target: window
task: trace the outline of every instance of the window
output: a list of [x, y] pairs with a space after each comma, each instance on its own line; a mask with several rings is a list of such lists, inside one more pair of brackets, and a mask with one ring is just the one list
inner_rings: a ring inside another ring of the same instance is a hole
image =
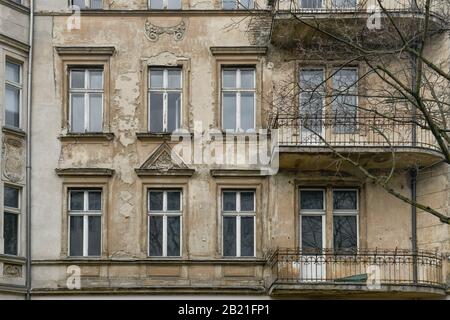
[[22, 65], [8, 61], [6, 61], [5, 80], [5, 125], [17, 128], [21, 127], [20, 126], [20, 113], [22, 101]]
[[321, 189], [305, 189], [300, 191], [300, 203], [301, 233], [301, 248], [304, 253], [321, 253], [325, 245], [325, 224], [326, 214], [325, 191]]
[[80, 9], [102, 9], [103, 7], [102, 0], [72, 0], [72, 5], [74, 5], [80, 7]]
[[358, 195], [357, 190], [333, 190], [333, 230], [334, 248], [335, 250], [346, 251], [356, 250], [358, 246]]
[[222, 68], [222, 128], [227, 131], [250, 131], [255, 129], [255, 68]]
[[301, 126], [304, 132], [302, 132], [302, 138], [309, 134], [314, 138], [319, 138], [314, 136], [314, 132], [316, 134], [322, 135], [323, 127], [324, 92], [325, 91], [324, 76], [324, 68], [319, 68], [315, 69], [311, 68], [312, 69], [301, 69], [300, 74], [300, 86], [301, 90], [300, 97], [300, 116]]
[[355, 8], [357, 3], [357, 0], [331, 0], [331, 4], [332, 8]]
[[148, 196], [148, 210], [149, 256], [158, 257], [177, 257], [181, 256], [181, 243], [182, 209], [182, 194], [181, 190], [150, 190]]
[[240, 9], [253, 9], [254, 7], [254, 0], [223, 0], [223, 9], [229, 10]]
[[11, 255], [18, 255], [19, 251], [19, 225], [21, 209], [20, 202], [20, 189], [13, 187], [4, 185], [4, 223], [3, 227], [4, 249], [4, 254]]
[[102, 132], [103, 124], [103, 99], [104, 95], [103, 76], [103, 70], [99, 68], [86, 69], [72, 68], [70, 72], [70, 131], [74, 133], [95, 132]]
[[300, 6], [301, 8], [312, 9], [322, 8], [323, 4], [322, 5], [322, 0], [300, 0]]
[[255, 213], [256, 215], [255, 191], [241, 190], [243, 191], [222, 191], [222, 210], [223, 228], [222, 232], [223, 240], [223, 256], [238, 257], [250, 257], [255, 256]]
[[181, 68], [150, 68], [149, 77], [149, 116], [150, 132], [172, 132], [180, 128], [181, 124], [182, 82]]
[[357, 101], [357, 96], [358, 92], [357, 87], [358, 78], [357, 69], [353, 68], [345, 68], [341, 69], [335, 69], [333, 76], [333, 96], [332, 111], [335, 118], [335, 123], [333, 129], [334, 133], [354, 133], [356, 129]]
[[101, 225], [102, 211], [102, 191], [94, 189], [92, 190], [80, 190], [74, 189], [69, 191], [69, 256], [81, 257], [96, 256], [101, 256], [101, 237], [102, 229]]
[[181, 0], [149, 0], [149, 5], [150, 9], [165, 9], [174, 10], [181, 9]]

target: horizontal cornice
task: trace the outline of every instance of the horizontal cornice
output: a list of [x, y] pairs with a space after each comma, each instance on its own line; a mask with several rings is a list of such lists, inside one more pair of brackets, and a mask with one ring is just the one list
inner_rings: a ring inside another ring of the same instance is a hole
[[61, 55], [109, 55], [109, 56], [113, 55], [115, 51], [115, 47], [111, 46], [60, 46], [56, 46], [55, 48], [58, 54]]
[[223, 46], [217, 46], [213, 47], [210, 47], [210, 50], [213, 55], [240, 55], [238, 56], [245, 55], [265, 55], [267, 52], [268, 48], [265, 46], [229, 46], [227, 47]]
[[0, 33], [0, 44], [6, 45], [18, 50], [28, 53], [30, 48], [31, 47], [27, 44], [18, 40], [14, 39], [10, 37]]
[[72, 177], [87, 176], [100, 177], [98, 176], [106, 177], [110, 177], [114, 174], [114, 170], [113, 169], [103, 168], [67, 168], [61, 169], [63, 168], [58, 168], [54, 170], [58, 176], [65, 177], [69, 176]]

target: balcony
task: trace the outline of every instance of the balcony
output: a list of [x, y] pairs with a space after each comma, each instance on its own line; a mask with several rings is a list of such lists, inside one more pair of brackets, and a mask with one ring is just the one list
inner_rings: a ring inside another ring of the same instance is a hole
[[[269, 0], [269, 5], [271, 5], [274, 18], [271, 36], [271, 40], [274, 45], [284, 47], [291, 46], [299, 42], [308, 43], [323, 35], [304, 24], [300, 23], [299, 19], [318, 26], [322, 29], [334, 33], [338, 30], [345, 30], [349, 34], [364, 34], [364, 28], [367, 32], [368, 19], [376, 12], [382, 12], [377, 0]], [[383, 0], [383, 7], [398, 24], [399, 29], [406, 34], [409, 30], [412, 36], [417, 28], [417, 23], [424, 20], [425, 6], [425, 0]], [[430, 10], [431, 15], [430, 24], [431, 29], [440, 27], [445, 20], [445, 13], [450, 12], [443, 1], [434, 1]], [[389, 17], [381, 15], [381, 29], [376, 33], [371, 32], [370, 37], [375, 38], [384, 35], [395, 34], [395, 30], [390, 27]], [[387, 41], [385, 36], [382, 41]]]
[[348, 117], [330, 116], [305, 118], [279, 117], [272, 122], [272, 130], [277, 133], [278, 148], [280, 153], [280, 167], [295, 168], [295, 164], [298, 160], [300, 154], [303, 159], [302, 167], [304, 168], [309, 157], [313, 164], [320, 168], [336, 160], [336, 153], [358, 155], [358, 159], [368, 168], [391, 168], [394, 156], [396, 168], [407, 167], [413, 165], [426, 166], [442, 160], [442, 154], [432, 132], [424, 127], [418, 120], [414, 121], [411, 117], [399, 117], [391, 118], [371, 115]]
[[271, 273], [267, 283], [270, 295], [291, 295], [295, 294], [310, 295], [326, 295], [355, 294], [380, 297], [393, 295], [408, 297], [433, 297], [445, 295], [445, 284], [443, 278], [443, 257], [437, 253], [427, 252], [413, 252], [409, 250], [371, 250], [367, 249], [348, 252], [336, 252], [329, 249], [325, 249], [306, 254], [299, 249], [277, 249], [269, 255], [268, 263]]

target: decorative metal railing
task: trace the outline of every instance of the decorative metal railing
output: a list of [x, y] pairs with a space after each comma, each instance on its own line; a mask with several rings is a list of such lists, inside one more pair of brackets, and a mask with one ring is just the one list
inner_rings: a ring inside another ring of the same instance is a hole
[[271, 125], [272, 130], [277, 129], [278, 139], [278, 145], [283, 146], [316, 147], [358, 147], [367, 148], [378, 147], [396, 150], [402, 148], [418, 148], [441, 151], [432, 132], [423, 124], [409, 117], [397, 117], [393, 118], [378, 116], [354, 116], [350, 117], [334, 116], [315, 117], [311, 116], [309, 117], [285, 118], [279, 117], [274, 120]]
[[269, 287], [275, 284], [333, 284], [366, 285], [375, 289], [377, 285], [426, 286], [436, 288], [445, 288], [443, 277], [443, 256], [437, 253], [421, 251], [415, 252], [408, 250], [398, 250], [362, 249], [344, 252], [339, 252], [327, 249], [306, 253], [299, 249], [277, 249], [269, 254], [268, 263], [271, 270], [271, 277], [268, 282]]
[[[380, 6], [378, 0], [272, 0], [271, 2], [273, 10], [280, 12], [303, 13], [346, 13], [350, 12], [361, 13], [373, 12], [375, 10], [382, 11]], [[389, 12], [423, 13], [425, 12], [425, 0], [383, 0], [381, 3], [384, 9]], [[431, 14], [441, 15], [449, 11], [444, 1], [433, 1], [430, 10]]]

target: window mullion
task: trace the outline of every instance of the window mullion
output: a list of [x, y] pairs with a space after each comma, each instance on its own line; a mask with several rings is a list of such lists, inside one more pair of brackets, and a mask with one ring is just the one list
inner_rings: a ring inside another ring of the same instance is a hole
[[84, 214], [83, 217], [83, 256], [88, 256], [88, 243], [89, 239], [88, 238], [88, 215]]
[[166, 257], [167, 255], [167, 216], [168, 215], [164, 214], [163, 219], [163, 252], [163, 256]]
[[239, 214], [236, 218], [236, 256], [239, 257], [241, 256], [241, 217]]

